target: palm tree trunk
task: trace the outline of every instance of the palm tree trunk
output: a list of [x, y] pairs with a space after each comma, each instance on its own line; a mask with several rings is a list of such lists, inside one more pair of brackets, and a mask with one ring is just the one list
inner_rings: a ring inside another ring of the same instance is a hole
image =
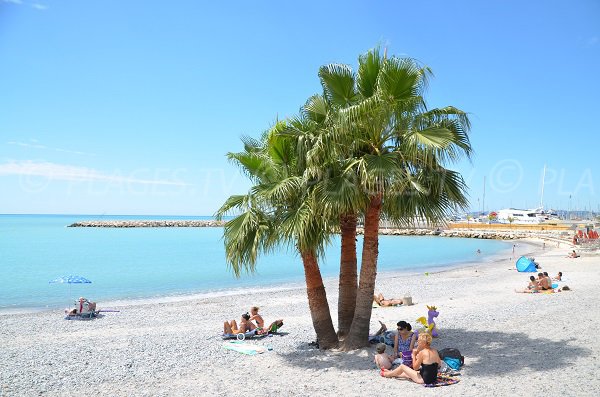
[[315, 253], [305, 250], [301, 255], [304, 267], [307, 289], [307, 293], [310, 311], [313, 323], [320, 349], [330, 349], [338, 346], [338, 339], [333, 324], [326, 295], [325, 289]]
[[368, 345], [368, 337], [377, 269], [378, 250], [379, 224], [382, 201], [382, 195], [381, 194], [371, 197], [365, 216], [364, 227], [364, 238], [360, 276], [359, 286], [357, 294], [356, 307], [352, 324], [350, 331], [347, 337], [344, 341], [344, 350], [350, 350], [357, 349]]
[[341, 254], [340, 265], [339, 288], [338, 313], [338, 337], [342, 338], [346, 336], [350, 329], [354, 315], [356, 302], [357, 290], [357, 268], [356, 245], [356, 238], [357, 218], [356, 214], [345, 214], [340, 217], [341, 243]]

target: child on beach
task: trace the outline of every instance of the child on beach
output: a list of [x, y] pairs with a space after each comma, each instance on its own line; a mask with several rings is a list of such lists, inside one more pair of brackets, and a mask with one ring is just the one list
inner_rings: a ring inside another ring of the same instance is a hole
[[385, 369], [391, 369], [392, 365], [393, 357], [386, 353], [386, 344], [382, 343], [378, 343], [376, 347], [377, 353], [374, 358], [374, 361], [378, 368], [382, 370]]

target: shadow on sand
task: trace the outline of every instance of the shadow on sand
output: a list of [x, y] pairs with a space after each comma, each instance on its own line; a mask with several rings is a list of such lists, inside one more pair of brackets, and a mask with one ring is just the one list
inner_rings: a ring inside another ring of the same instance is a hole
[[[469, 376], [503, 376], [520, 370], [524, 367], [529, 368], [534, 371], [545, 371], [571, 366], [577, 357], [589, 356], [592, 352], [588, 349], [573, 344], [574, 338], [567, 338], [556, 341], [545, 338], [530, 338], [527, 334], [519, 332], [480, 331], [461, 329], [451, 329], [445, 328], [440, 338], [434, 339], [433, 347], [439, 349], [450, 347], [458, 348], [465, 357], [465, 365], [468, 370]], [[375, 368], [373, 363], [374, 345], [370, 348], [345, 353], [341, 352], [326, 355], [322, 352], [307, 344], [300, 344], [296, 353], [284, 355], [290, 365], [315, 369], [336, 368], [351, 370], [366, 370], [371, 371]], [[369, 351], [366, 358], [364, 351]]]

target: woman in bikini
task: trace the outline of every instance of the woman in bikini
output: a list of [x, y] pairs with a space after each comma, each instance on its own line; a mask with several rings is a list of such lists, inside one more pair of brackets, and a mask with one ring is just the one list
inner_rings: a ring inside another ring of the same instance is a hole
[[235, 320], [227, 321], [224, 322], [224, 334], [236, 334], [245, 333], [253, 330], [257, 328], [250, 320], [250, 316], [248, 313], [244, 313], [241, 318], [239, 327]]
[[430, 347], [432, 339], [432, 336], [428, 333], [421, 333], [418, 338], [417, 343], [417, 348], [413, 350], [412, 359], [413, 357], [413, 369], [404, 364], [393, 370], [388, 370], [382, 369], [381, 374], [384, 377], [397, 377], [409, 379], [418, 384], [432, 384], [436, 383], [438, 370], [441, 362], [438, 352]]
[[279, 319], [271, 323], [268, 328], [265, 328], [265, 322], [262, 316], [258, 312], [260, 307], [253, 306], [250, 310], [250, 316], [249, 321], [256, 321], [257, 334], [263, 334], [271, 332], [277, 332], [277, 330], [283, 326], [283, 320]]
[[373, 301], [379, 305], [380, 306], [393, 306], [402, 305], [402, 302], [403, 303], [401, 299], [385, 299], [383, 295], [381, 293], [373, 296]]

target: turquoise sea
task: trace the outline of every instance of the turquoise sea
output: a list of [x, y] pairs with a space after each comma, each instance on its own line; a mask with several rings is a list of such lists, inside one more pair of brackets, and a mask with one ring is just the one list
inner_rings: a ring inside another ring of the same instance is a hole
[[[73, 300], [82, 295], [99, 302], [109, 302], [126, 299], [152, 299], [203, 293], [220, 293], [234, 289], [264, 287], [303, 282], [303, 267], [297, 255], [284, 249], [259, 260], [257, 273], [236, 279], [226, 265], [222, 239], [222, 228], [67, 228], [70, 223], [85, 220], [141, 219], [212, 219], [207, 217], [145, 216], [34, 215], [33, 215], [0, 215], [0, 312], [64, 308]], [[397, 271], [421, 272], [481, 259], [476, 253], [479, 248], [488, 259], [510, 248], [511, 244], [502, 241], [452, 238], [380, 236], [378, 272]], [[327, 250], [325, 259], [321, 263], [323, 276], [337, 276], [339, 269], [339, 238]], [[92, 284], [53, 284], [49, 281], [65, 275], [79, 275], [91, 280]], [[362, 244], [362, 236], [358, 236], [358, 245]]]

